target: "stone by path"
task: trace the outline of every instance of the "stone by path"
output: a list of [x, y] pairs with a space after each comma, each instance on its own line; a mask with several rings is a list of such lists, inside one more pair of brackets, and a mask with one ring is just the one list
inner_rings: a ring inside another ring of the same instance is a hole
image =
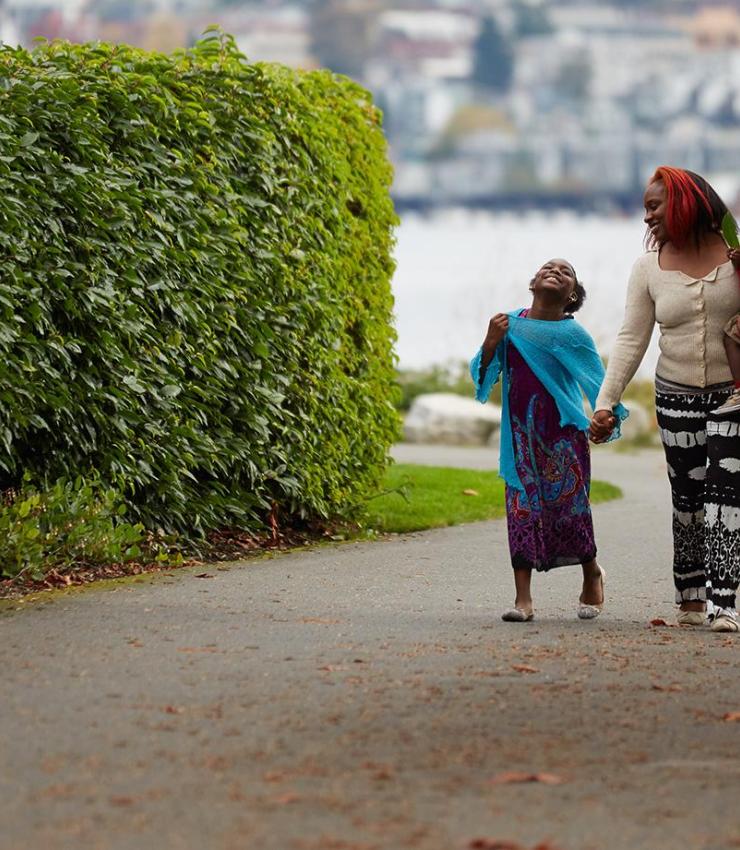
[[[623, 486], [625, 499], [595, 508], [600, 559], [608, 571], [606, 612], [595, 623], [576, 620], [578, 570], [567, 568], [536, 578], [537, 621], [523, 626], [501, 623], [499, 613], [513, 598], [503, 522], [483, 523], [368, 543], [333, 546], [220, 568], [198, 569], [65, 596], [0, 615], [0, 660], [4, 677], [0, 716], [0, 849], [5, 850], [196, 850], [467, 850], [478, 839], [563, 850], [726, 850], [740, 846], [740, 723], [727, 718], [740, 711], [738, 640], [701, 630], [648, 626], [652, 617], [673, 621], [668, 500], [662, 457], [656, 453], [620, 454], [609, 449], [594, 452], [595, 475]], [[490, 450], [428, 450], [425, 461], [486, 468], [492, 463]], [[411, 460], [417, 447], [397, 447], [397, 457]], [[514, 784], [511, 772], [541, 780]]]

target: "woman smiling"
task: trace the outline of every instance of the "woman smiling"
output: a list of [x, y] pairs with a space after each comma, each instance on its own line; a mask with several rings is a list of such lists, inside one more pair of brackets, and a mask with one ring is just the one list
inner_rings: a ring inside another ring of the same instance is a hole
[[674, 575], [679, 624], [702, 625], [708, 616], [714, 631], [739, 631], [735, 599], [740, 571], [740, 411], [718, 418], [713, 413], [732, 394], [733, 384], [724, 344], [724, 327], [740, 307], [738, 279], [719, 228], [729, 210], [708, 182], [693, 172], [663, 166], [654, 173], [644, 195], [647, 253], [636, 260], [629, 283], [624, 320], [611, 356], [590, 429], [593, 441], [601, 442], [609, 435], [613, 422], [613, 410], [644, 356], [656, 321], [660, 330], [660, 353], [656, 373], [656, 412], [667, 461], [673, 503]]

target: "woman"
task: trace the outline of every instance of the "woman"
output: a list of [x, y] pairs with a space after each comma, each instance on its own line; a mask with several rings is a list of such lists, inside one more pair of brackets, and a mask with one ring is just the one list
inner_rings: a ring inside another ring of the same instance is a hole
[[735, 598], [740, 570], [740, 412], [715, 418], [713, 411], [727, 400], [734, 387], [725, 351], [723, 327], [740, 308], [740, 286], [719, 227], [728, 209], [708, 182], [695, 173], [671, 167], [659, 167], [651, 179], [644, 196], [647, 252], [635, 262], [629, 282], [624, 320], [610, 359], [591, 425], [592, 440], [602, 442], [611, 431], [614, 408], [644, 356], [656, 320], [660, 329], [660, 353], [656, 373], [656, 412], [668, 466], [673, 505], [674, 573], [679, 624], [702, 625], [708, 616], [713, 631], [738, 632]]
[[503, 614], [504, 621], [527, 622], [534, 618], [531, 590], [532, 570], [546, 571], [554, 567], [581, 564], [584, 579], [577, 615], [582, 619], [593, 619], [601, 612], [604, 600], [604, 573], [597, 561], [589, 498], [590, 462], [587, 432], [590, 423], [583, 410], [583, 392], [594, 403], [604, 374], [602, 364], [590, 335], [572, 319], [586, 295], [569, 261], [554, 258], [540, 268], [530, 283], [532, 307], [492, 317], [483, 344], [470, 365], [478, 401], [485, 402], [503, 372], [503, 397], [500, 471], [506, 482], [506, 507], [510, 555], [514, 573], [516, 596], [514, 606]]

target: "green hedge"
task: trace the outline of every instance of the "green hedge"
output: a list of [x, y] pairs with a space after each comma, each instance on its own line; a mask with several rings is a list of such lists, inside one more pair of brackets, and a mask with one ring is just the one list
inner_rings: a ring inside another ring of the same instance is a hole
[[25, 473], [34, 486], [91, 473], [123, 494], [129, 521], [191, 535], [227, 525], [256, 528], [275, 505], [282, 517], [349, 517], [383, 474], [388, 447], [395, 435], [391, 277], [394, 213], [388, 192], [391, 176], [379, 114], [364, 89], [327, 72], [297, 73], [281, 67], [248, 64], [228, 36], [213, 31], [191, 49], [167, 56], [118, 45], [50, 43], [33, 51], [0, 48], [0, 487], [17, 487]]

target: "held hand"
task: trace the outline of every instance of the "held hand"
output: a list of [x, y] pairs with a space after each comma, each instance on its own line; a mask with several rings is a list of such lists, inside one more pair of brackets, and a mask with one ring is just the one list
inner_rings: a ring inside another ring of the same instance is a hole
[[485, 347], [493, 349], [499, 344], [508, 330], [509, 324], [509, 319], [507, 315], [499, 312], [490, 319], [484, 343]]
[[605, 442], [611, 434], [616, 424], [616, 419], [612, 412], [608, 410], [602, 409], [594, 412], [589, 428], [589, 436], [591, 441], [596, 444]]
[[735, 269], [740, 271], [740, 249], [736, 248], [730, 248], [727, 253], [728, 257], [732, 262]]

